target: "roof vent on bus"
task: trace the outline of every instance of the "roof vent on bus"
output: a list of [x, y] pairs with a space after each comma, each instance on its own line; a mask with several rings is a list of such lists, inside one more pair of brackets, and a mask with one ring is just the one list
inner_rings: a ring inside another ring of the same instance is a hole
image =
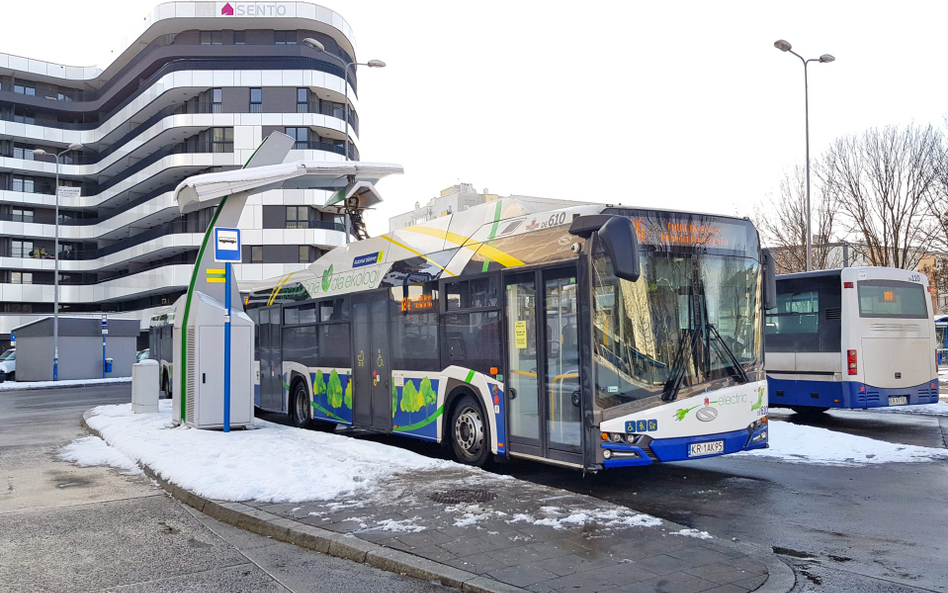
[[841, 320], [841, 308], [829, 308], [825, 310], [825, 320]]

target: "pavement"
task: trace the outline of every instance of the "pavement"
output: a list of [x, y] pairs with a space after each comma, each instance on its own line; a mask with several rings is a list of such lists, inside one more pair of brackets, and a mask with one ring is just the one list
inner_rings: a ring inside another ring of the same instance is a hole
[[61, 446], [87, 433], [80, 426], [82, 412], [92, 406], [130, 401], [129, 383], [115, 385], [51, 390], [3, 391], [0, 397], [0, 592], [65, 591], [129, 591], [149, 593], [172, 591], [229, 592], [351, 592], [434, 593], [448, 591], [445, 587], [291, 545], [224, 524], [171, 498], [144, 475], [121, 476], [116, 470], [100, 467], [76, 467], [55, 457]]
[[168, 483], [146, 470], [172, 496], [217, 520], [288, 543], [395, 572], [473, 592], [533, 591], [537, 592], [586, 591], [708, 592], [789, 591], [794, 585], [793, 572], [768, 549], [755, 548], [691, 530], [685, 526], [640, 514], [631, 508], [545, 486], [456, 466], [393, 475], [370, 492], [331, 500], [301, 503], [227, 502], [206, 499]]

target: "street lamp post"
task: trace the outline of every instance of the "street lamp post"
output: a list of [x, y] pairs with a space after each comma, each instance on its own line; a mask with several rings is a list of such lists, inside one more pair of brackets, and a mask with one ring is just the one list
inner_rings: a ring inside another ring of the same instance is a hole
[[59, 185], [60, 163], [61, 157], [70, 151], [79, 150], [84, 146], [80, 143], [72, 143], [64, 150], [58, 153], [50, 153], [42, 149], [36, 149], [32, 152], [36, 156], [51, 156], [55, 158], [56, 169], [54, 190], [55, 194], [55, 228], [54, 251], [54, 322], [53, 326], [54, 342], [53, 373], [53, 380], [58, 382], [58, 328], [59, 306], [59, 227], [60, 223], [59, 212]]
[[349, 161], [349, 131], [348, 76], [351, 67], [359, 65], [364, 65], [373, 68], [382, 68], [386, 66], [386, 62], [379, 60], [370, 60], [365, 63], [359, 63], [355, 61], [344, 62], [341, 58], [327, 52], [324, 45], [316, 39], [310, 38], [304, 38], [303, 44], [321, 53], [326, 53], [327, 56], [335, 60], [344, 67], [344, 75], [343, 79], [344, 85], [345, 103], [344, 107], [345, 129], [345, 159]]
[[811, 62], [828, 63], [835, 61], [835, 57], [829, 54], [824, 54], [818, 58], [810, 59], [806, 59], [801, 56], [792, 50], [791, 44], [785, 40], [780, 39], [774, 42], [774, 47], [784, 52], [788, 52], [799, 58], [803, 64], [804, 68], [805, 100], [805, 123], [806, 145], [806, 271], [812, 270], [812, 254], [811, 243], [812, 239], [811, 226], [810, 168], [809, 145], [808, 100], [807, 64]]

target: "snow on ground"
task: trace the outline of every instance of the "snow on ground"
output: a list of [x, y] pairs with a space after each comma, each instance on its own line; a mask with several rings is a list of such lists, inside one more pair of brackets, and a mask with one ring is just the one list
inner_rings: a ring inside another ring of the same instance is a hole
[[925, 462], [937, 459], [948, 459], [948, 450], [893, 443], [821, 428], [771, 420], [769, 427], [769, 448], [739, 453], [737, 455], [779, 460], [794, 463], [846, 466], [900, 462]]
[[[396, 473], [458, 466], [454, 463], [425, 457], [403, 449], [329, 433], [301, 430], [256, 419], [253, 430], [216, 431], [175, 427], [171, 420], [171, 400], [161, 400], [158, 414], [131, 414], [131, 404], [103, 406], [94, 409], [87, 424], [99, 431], [107, 442], [129, 458], [147, 465], [167, 481], [207, 498], [232, 501], [300, 502], [310, 500], [329, 500], [371, 489], [382, 479]], [[389, 529], [408, 528], [408, 526], [394, 525]]]
[[70, 380], [48, 381], [25, 382], [7, 381], [0, 383], [0, 391], [8, 390], [41, 389], [55, 387], [67, 387], [104, 384], [111, 383], [123, 383], [131, 381], [131, 377], [116, 377], [114, 378], [82, 379]]
[[698, 539], [709, 540], [714, 538], [706, 531], [700, 531], [696, 529], [692, 529], [686, 528], [687, 529], [682, 529], [676, 532], [672, 532], [672, 535], [677, 535], [696, 538]]
[[63, 447], [59, 452], [59, 458], [65, 461], [71, 462], [81, 467], [98, 466], [108, 466], [122, 470], [125, 475], [141, 474], [142, 471], [135, 462], [95, 435], [78, 438]]
[[567, 511], [554, 507], [541, 507], [540, 511], [543, 516], [539, 518], [529, 514], [516, 514], [505, 523], [512, 524], [522, 522], [553, 527], [555, 529], [564, 529], [574, 526], [580, 526], [593, 523], [609, 528], [640, 527], [653, 527], [662, 524], [660, 519], [628, 509], [619, 508], [607, 509], [573, 510]]
[[934, 404], [900, 406], [873, 408], [866, 410], [871, 413], [885, 413], [904, 414], [928, 416], [944, 416], [948, 417], [948, 403], [941, 401]]

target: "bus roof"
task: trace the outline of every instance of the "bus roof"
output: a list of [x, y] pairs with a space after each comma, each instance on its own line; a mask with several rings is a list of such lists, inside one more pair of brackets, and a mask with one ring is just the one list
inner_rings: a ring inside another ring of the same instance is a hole
[[846, 279], [858, 280], [862, 278], [885, 279], [897, 280], [904, 278], [908, 279], [912, 275], [921, 276], [920, 280], [927, 285], [927, 276], [917, 271], [881, 266], [855, 266], [850, 267], [783, 274], [777, 276], [777, 281], [807, 278], [828, 277], [842, 277]]

